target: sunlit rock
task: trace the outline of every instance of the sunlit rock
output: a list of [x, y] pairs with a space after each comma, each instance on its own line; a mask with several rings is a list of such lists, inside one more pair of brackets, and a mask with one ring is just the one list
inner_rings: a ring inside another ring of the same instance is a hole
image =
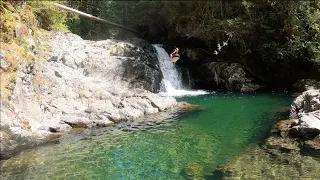
[[[67, 132], [74, 128], [106, 127], [122, 121], [131, 121], [146, 115], [167, 111], [178, 105], [173, 97], [164, 97], [151, 93], [160, 90], [161, 71], [155, 63], [157, 61], [156, 56], [147, 43], [136, 40], [120, 41], [113, 40], [95, 41], [87, 41], [76, 35], [69, 33], [54, 33], [47, 36], [48, 53], [44, 58], [49, 61], [40, 59], [31, 63], [24, 63], [18, 68], [14, 66], [18, 71], [9, 78], [6, 87], [7, 98], [2, 99], [3, 105], [1, 109], [1, 128], [6, 127], [11, 134], [8, 141], [1, 141], [2, 152], [1, 157], [9, 158], [22, 143], [31, 146], [50, 139], [55, 139], [60, 133]], [[35, 44], [31, 42], [28, 50], [32, 51]], [[1, 62], [2, 68], [12, 68]], [[7, 56], [6, 52], [0, 56]]]
[[300, 112], [301, 113], [306, 113], [318, 110], [320, 110], [320, 90], [314, 89], [310, 90], [308, 90], [304, 92], [299, 96], [295, 99], [291, 106], [291, 115], [290, 113], [291, 118], [295, 119], [298, 118]]

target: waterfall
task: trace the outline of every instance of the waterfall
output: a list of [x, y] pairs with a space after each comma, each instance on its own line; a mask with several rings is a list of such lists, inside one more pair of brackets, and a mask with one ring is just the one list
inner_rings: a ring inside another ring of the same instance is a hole
[[169, 55], [162, 47], [162, 45], [158, 44], [153, 44], [153, 46], [156, 50], [160, 68], [163, 75], [163, 80], [162, 78], [161, 85], [160, 94], [165, 95], [174, 96], [178, 96], [195, 95], [208, 94], [208, 92], [207, 91], [199, 90], [184, 90], [183, 87], [182, 79], [182, 75], [178, 70], [175, 64], [176, 63], [171, 62], [170, 59]]
[[192, 80], [188, 69], [186, 69], [186, 71], [188, 78], [188, 83], [189, 87], [192, 87], [193, 85], [193, 80]]
[[178, 71], [177, 68], [174, 63], [170, 61], [169, 54], [158, 44], [156, 44], [152, 46], [156, 49], [160, 67], [161, 71], [162, 71], [163, 77], [161, 84], [162, 88], [161, 91], [165, 91], [168, 92], [180, 89], [182, 89], [182, 80], [181, 75]]

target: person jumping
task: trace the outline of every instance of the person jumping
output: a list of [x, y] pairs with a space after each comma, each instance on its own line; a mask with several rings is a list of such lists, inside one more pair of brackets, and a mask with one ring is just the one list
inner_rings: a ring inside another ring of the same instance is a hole
[[175, 62], [179, 60], [180, 58], [179, 52], [179, 48], [175, 48], [174, 53], [173, 51], [170, 55], [170, 60], [173, 62]]

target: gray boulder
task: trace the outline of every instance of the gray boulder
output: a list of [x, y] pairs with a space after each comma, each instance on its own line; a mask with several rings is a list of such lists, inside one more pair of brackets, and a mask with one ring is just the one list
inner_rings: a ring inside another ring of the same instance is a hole
[[320, 110], [316, 111], [315, 111], [307, 113], [300, 113], [298, 118], [296, 121], [296, 125], [292, 127], [292, 128], [297, 131], [293, 131], [296, 136], [305, 139], [314, 139], [320, 132]]
[[320, 131], [320, 110], [316, 110], [318, 111], [314, 111], [309, 113], [303, 113], [299, 114], [298, 123], [299, 126], [300, 124], [300, 127], [310, 128], [319, 129]]
[[292, 127], [295, 131], [297, 136], [298, 136], [305, 139], [314, 139], [320, 132], [320, 90], [315, 89], [311, 89], [304, 92], [299, 96], [295, 99], [291, 106], [291, 113], [290, 115], [292, 119], [296, 119], [296, 125]]
[[320, 110], [320, 90], [318, 89], [311, 89], [304, 92], [299, 96], [295, 99], [291, 106], [291, 111], [290, 116], [292, 119], [296, 119], [299, 117], [299, 113], [306, 113], [318, 110]]

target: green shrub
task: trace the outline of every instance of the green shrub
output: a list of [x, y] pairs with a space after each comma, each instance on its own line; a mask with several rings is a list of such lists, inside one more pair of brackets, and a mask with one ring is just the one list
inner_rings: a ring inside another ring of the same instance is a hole
[[47, 30], [54, 30], [67, 31], [68, 29], [66, 25], [67, 13], [65, 10], [60, 9], [57, 7], [53, 5], [51, 1], [30, 1], [28, 2], [37, 18], [40, 27]]

